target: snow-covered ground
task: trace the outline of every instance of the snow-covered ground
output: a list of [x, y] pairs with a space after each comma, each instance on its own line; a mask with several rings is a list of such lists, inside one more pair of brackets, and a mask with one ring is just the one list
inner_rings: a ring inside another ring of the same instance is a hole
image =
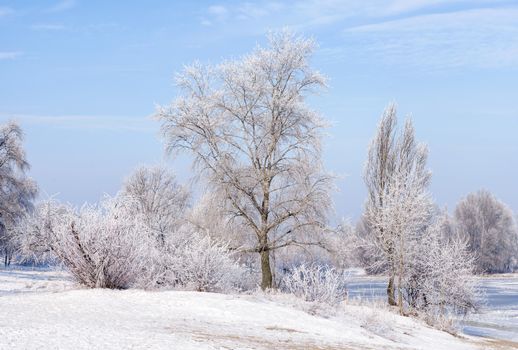
[[304, 307], [291, 298], [265, 295], [228, 295], [192, 292], [128, 290], [124, 291], [79, 289], [72, 283], [64, 272], [41, 270], [37, 271], [13, 269], [0, 271], [0, 309], [2, 313], [0, 320], [0, 349], [361, 349], [471, 349], [512, 348], [514, 344], [498, 344], [477, 339], [458, 337], [432, 329], [417, 321], [397, 315], [389, 311], [371, 307], [345, 304], [340, 312], [326, 317], [304, 311]]

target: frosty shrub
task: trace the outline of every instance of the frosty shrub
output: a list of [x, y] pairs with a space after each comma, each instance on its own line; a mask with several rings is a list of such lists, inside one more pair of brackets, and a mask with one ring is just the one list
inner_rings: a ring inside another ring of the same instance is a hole
[[469, 252], [467, 241], [460, 237], [454, 237], [444, 238], [441, 221], [439, 220], [428, 228], [426, 235], [422, 237], [419, 245], [415, 250], [415, 257], [408, 268], [409, 274], [405, 280], [406, 294], [406, 300], [411, 307], [425, 315], [426, 319], [432, 323], [443, 323], [451, 314], [465, 314], [475, 308], [478, 294], [473, 273], [475, 266], [473, 254]]
[[284, 276], [281, 282], [281, 290], [294, 295], [306, 301], [327, 304], [334, 306], [339, 304], [346, 298], [347, 294], [344, 276], [331, 267], [313, 264], [304, 264], [294, 268]]
[[155, 258], [154, 276], [155, 286], [169, 288], [207, 292], [230, 292], [238, 290], [245, 273], [245, 269], [241, 267], [229, 250], [227, 242], [212, 240], [209, 236], [191, 232], [187, 233], [178, 233], [170, 238], [162, 254]]
[[24, 241], [24, 250], [40, 256], [52, 256], [67, 269], [80, 284], [92, 288], [112, 288], [117, 289], [128, 288], [135, 282], [146, 263], [146, 252], [149, 247], [147, 240], [148, 234], [145, 226], [138, 216], [131, 215], [123, 201], [106, 198], [98, 205], [85, 205], [79, 209], [76, 209], [50, 201], [40, 205], [34, 215], [27, 223], [27, 232]]

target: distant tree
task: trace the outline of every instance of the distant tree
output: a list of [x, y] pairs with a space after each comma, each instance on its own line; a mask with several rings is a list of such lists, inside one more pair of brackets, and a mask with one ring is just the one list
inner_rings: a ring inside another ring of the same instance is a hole
[[488, 191], [482, 190], [475, 193], [469, 194], [467, 197], [460, 201], [455, 210], [455, 219], [459, 230], [468, 240], [469, 248], [477, 257], [476, 263], [478, 272], [485, 272], [489, 273], [500, 272], [507, 272], [512, 270], [518, 254], [518, 230], [511, 210]]
[[272, 287], [272, 272], [270, 257], [271, 251], [292, 245], [321, 245], [319, 239], [309, 241], [304, 234], [309, 231], [319, 232], [324, 227], [331, 204], [329, 192], [333, 179], [322, 170], [320, 139], [324, 120], [304, 103], [307, 94], [324, 86], [324, 78], [309, 66], [308, 61], [314, 49], [313, 41], [297, 37], [287, 32], [270, 35], [268, 48], [257, 48], [253, 53], [238, 60], [229, 61], [217, 66], [203, 66], [197, 63], [187, 67], [177, 80], [181, 93], [171, 106], [160, 108], [157, 116], [162, 123], [162, 130], [169, 152], [187, 151], [194, 156], [194, 167], [206, 176], [211, 190], [222, 193], [227, 214], [247, 228], [241, 233], [255, 237], [255, 244], [245, 250], [259, 254], [261, 263], [263, 289]]
[[37, 191], [37, 187], [34, 181], [25, 174], [29, 167], [23, 147], [23, 133], [20, 127], [14, 122], [9, 122], [0, 126], [0, 246], [3, 250], [4, 254], [4, 264], [8, 266], [17, 241], [15, 236], [16, 228], [20, 221], [33, 207], [32, 202], [36, 195]]
[[130, 177], [125, 182], [119, 196], [129, 197], [130, 201], [126, 201], [131, 205], [131, 210], [135, 212], [135, 215], [140, 215], [148, 226], [159, 244], [163, 245], [166, 236], [178, 230], [181, 225], [185, 223], [186, 216], [185, 212], [188, 207], [190, 196], [189, 190], [184, 186], [178, 184], [174, 174], [164, 167], [157, 166], [153, 167], [145, 167], [143, 166], [136, 169]]
[[[380, 259], [374, 259], [387, 267], [389, 275], [387, 294], [389, 304], [403, 306], [403, 294], [402, 290], [405, 266], [412, 251], [412, 243], [428, 224], [432, 216], [433, 205], [427, 190], [431, 175], [426, 166], [428, 152], [426, 146], [416, 142], [411, 121], [407, 121], [401, 133], [397, 133], [397, 122], [396, 109], [394, 105], [390, 105], [385, 111], [378, 127], [377, 133], [370, 146], [364, 176], [368, 191], [368, 197], [364, 214], [366, 222], [373, 233], [374, 238], [373, 242], [381, 254]], [[397, 282], [398, 301], [396, 303], [395, 292]]]

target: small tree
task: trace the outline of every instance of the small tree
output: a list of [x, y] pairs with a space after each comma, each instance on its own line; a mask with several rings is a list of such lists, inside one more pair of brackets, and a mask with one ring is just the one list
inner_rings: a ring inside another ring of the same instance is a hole
[[15, 229], [26, 214], [32, 210], [33, 206], [32, 202], [36, 195], [37, 189], [35, 182], [26, 175], [29, 165], [22, 145], [23, 135], [21, 128], [15, 122], [9, 122], [4, 125], [0, 125], [0, 246], [4, 251], [5, 258], [4, 262], [6, 266], [10, 261], [11, 255], [16, 247]]
[[490, 192], [483, 190], [475, 193], [470, 194], [458, 204], [455, 210], [455, 219], [460, 233], [466, 237], [468, 241], [470, 251], [474, 253], [477, 258], [476, 262], [477, 272], [507, 272], [512, 270], [518, 255], [518, 230], [512, 212], [508, 207], [493, 196]]
[[270, 48], [257, 48], [253, 53], [238, 60], [226, 62], [217, 66], [203, 66], [197, 63], [187, 67], [177, 80], [181, 93], [171, 106], [158, 109], [158, 118], [162, 123], [162, 130], [169, 152], [185, 150], [194, 156], [194, 167], [206, 176], [212, 190], [222, 193], [228, 214], [248, 229], [242, 233], [255, 236], [255, 244], [245, 250], [260, 254], [263, 289], [272, 287], [272, 272], [269, 255], [273, 250], [292, 245], [320, 245], [319, 239], [304, 240], [303, 232], [323, 230], [331, 203], [329, 191], [333, 179], [322, 171], [320, 141], [324, 121], [304, 103], [307, 94], [324, 86], [324, 78], [307, 64], [314, 47], [313, 41], [296, 37], [286, 31], [269, 36]]

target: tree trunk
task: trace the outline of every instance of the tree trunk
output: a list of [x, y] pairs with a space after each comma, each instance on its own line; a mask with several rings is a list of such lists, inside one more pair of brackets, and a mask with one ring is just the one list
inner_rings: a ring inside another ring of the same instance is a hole
[[262, 276], [261, 289], [264, 290], [271, 288], [272, 288], [272, 280], [273, 278], [270, 263], [270, 255], [268, 250], [264, 250], [260, 252], [261, 258], [261, 266]]
[[388, 304], [391, 306], [396, 306], [397, 304], [395, 298], [394, 281], [394, 277], [395, 276], [391, 275], [388, 283], [387, 290]]
[[398, 286], [397, 290], [398, 294], [398, 303], [400, 314], [403, 315], [404, 313], [403, 299], [402, 286], [402, 278], [401, 273], [398, 278]]

